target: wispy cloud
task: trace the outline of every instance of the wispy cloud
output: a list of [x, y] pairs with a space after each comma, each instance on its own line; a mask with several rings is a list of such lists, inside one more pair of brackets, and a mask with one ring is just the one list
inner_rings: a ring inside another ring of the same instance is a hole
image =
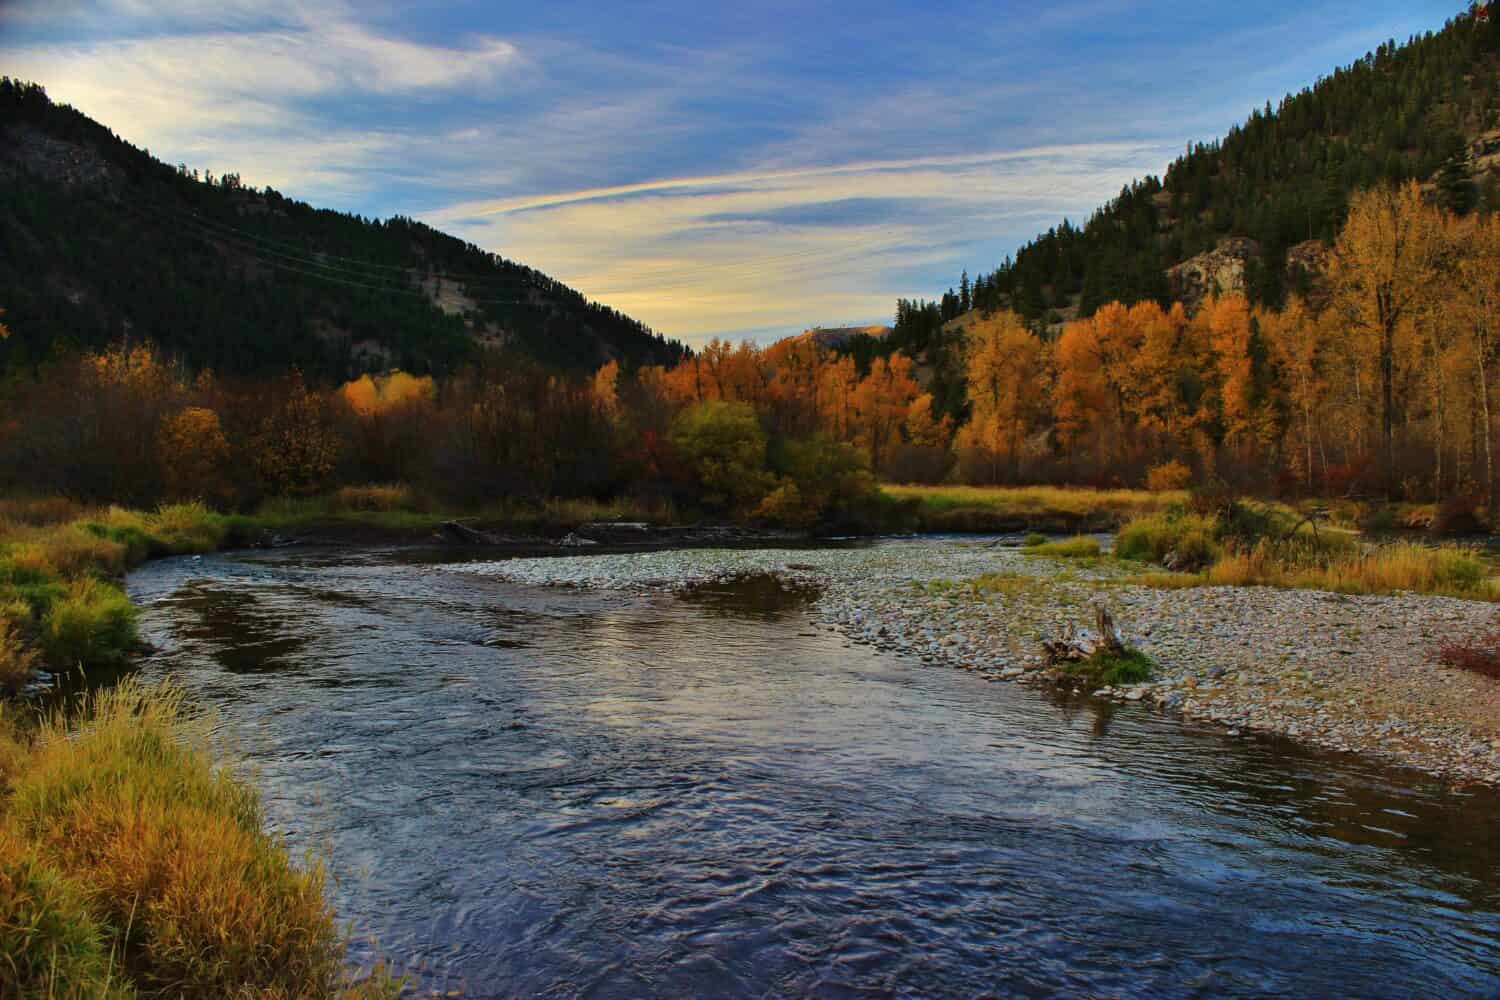
[[[954, 270], [973, 260], [973, 233], [1054, 221], [1077, 204], [1103, 200], [1117, 190], [1118, 178], [1158, 166], [1167, 153], [1161, 146], [1122, 143], [1055, 147], [670, 178], [509, 199], [462, 202], [426, 213], [428, 217], [484, 245], [498, 246], [659, 327], [698, 342], [714, 334], [747, 335], [768, 327], [782, 331], [819, 322], [863, 322], [888, 316], [895, 295], [932, 295], [932, 269]], [[850, 203], [860, 206], [856, 214], [841, 210]]]

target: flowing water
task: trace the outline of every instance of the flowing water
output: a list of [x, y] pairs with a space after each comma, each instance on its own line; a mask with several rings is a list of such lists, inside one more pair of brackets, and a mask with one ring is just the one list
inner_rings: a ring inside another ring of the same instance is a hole
[[145, 673], [173, 677], [220, 714], [219, 733], [248, 763], [275, 825], [298, 848], [330, 848], [339, 913], [429, 988], [477, 996], [1500, 996], [1500, 794], [1448, 790], [1419, 776], [1271, 740], [1233, 738], [1133, 707], [1059, 702], [1035, 691], [854, 646], [811, 622], [808, 594], [763, 579], [707, 587], [683, 596], [527, 588], [432, 566], [399, 552], [306, 553], [162, 560], [131, 576], [147, 636], [162, 648]]

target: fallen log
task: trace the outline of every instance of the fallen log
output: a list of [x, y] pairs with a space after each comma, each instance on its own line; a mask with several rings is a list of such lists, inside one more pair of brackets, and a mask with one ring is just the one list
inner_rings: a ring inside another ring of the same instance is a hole
[[440, 524], [439, 528], [441, 533], [449, 539], [463, 544], [478, 545], [495, 545], [500, 543], [499, 539], [490, 534], [457, 521], [445, 521]]

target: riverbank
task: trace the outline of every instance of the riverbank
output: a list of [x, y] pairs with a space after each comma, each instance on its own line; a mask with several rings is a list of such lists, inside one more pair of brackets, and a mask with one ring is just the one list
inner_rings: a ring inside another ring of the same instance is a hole
[[1414, 594], [1370, 596], [1258, 587], [1205, 587], [1167, 590], [1127, 583], [1132, 570], [1103, 561], [1084, 564], [1035, 557], [979, 539], [928, 539], [850, 549], [669, 552], [577, 558], [520, 559], [455, 567], [455, 571], [487, 573], [525, 584], [637, 590], [678, 590], [746, 574], [772, 573], [788, 584], [821, 588], [813, 610], [818, 621], [850, 638], [933, 664], [964, 668], [995, 679], [1043, 685], [1039, 641], [1090, 620], [1093, 603], [1104, 601], [1130, 642], [1159, 664], [1152, 681], [1103, 695], [1218, 724], [1234, 735], [1266, 734], [1375, 757], [1455, 781], [1500, 785], [1500, 682], [1433, 663], [1432, 650], [1443, 640], [1479, 633], [1495, 620], [1495, 604]]
[[905, 520], [913, 530], [929, 533], [962, 532], [986, 533], [1037, 532], [1059, 534], [1114, 530], [1133, 518], [1159, 513], [1187, 500], [1187, 491], [1160, 491], [1047, 486], [981, 487], [946, 485], [931, 486], [886, 484], [881, 489], [902, 507]]

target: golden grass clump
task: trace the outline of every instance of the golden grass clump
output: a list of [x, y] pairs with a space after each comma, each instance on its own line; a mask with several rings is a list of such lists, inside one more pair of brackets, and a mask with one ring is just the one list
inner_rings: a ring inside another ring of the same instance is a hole
[[0, 830], [0, 995], [67, 998], [130, 997], [135, 992], [115, 975], [114, 957], [107, 932], [91, 911], [82, 892], [54, 868], [42, 862], [33, 849]]
[[119, 576], [127, 567], [129, 550], [126, 544], [94, 532], [79, 524], [71, 524], [66, 526], [34, 532], [30, 539], [16, 546], [5, 560], [13, 565], [26, 567], [37, 574], [69, 578], [91, 573]]
[[1429, 546], [1411, 542], [1400, 542], [1365, 549], [1341, 552], [1325, 559], [1307, 547], [1301, 549], [1262, 541], [1252, 548], [1230, 552], [1206, 571], [1205, 583], [1232, 586], [1268, 585], [1358, 594], [1408, 592], [1439, 594], [1485, 600], [1500, 600], [1500, 587], [1486, 575], [1485, 566], [1474, 551], [1458, 546]]
[[37, 654], [24, 640], [18, 625], [0, 613], [0, 694], [17, 691], [32, 676], [36, 667]]
[[[261, 813], [255, 793], [215, 766], [208, 748], [206, 726], [185, 717], [180, 693], [170, 688], [149, 689], [131, 680], [88, 697], [80, 716], [53, 715], [37, 732], [29, 761], [10, 789], [4, 819], [11, 838], [26, 849], [31, 881], [55, 878], [74, 888], [99, 926], [120, 977], [149, 993], [209, 996], [331, 996], [343, 992], [342, 943], [326, 900], [322, 870], [294, 868], [281, 843], [261, 831]], [[0, 935], [0, 967], [46, 972], [47, 958], [33, 938]], [[67, 897], [60, 895], [41, 909], [83, 925]], [[80, 931], [68, 939], [81, 961], [94, 953], [92, 937]], [[46, 981], [37, 978], [22, 989], [42, 990]]]
[[332, 511], [384, 511], [409, 510], [417, 506], [414, 492], [409, 486], [401, 484], [371, 484], [356, 486], [345, 486], [331, 496], [329, 506]]

